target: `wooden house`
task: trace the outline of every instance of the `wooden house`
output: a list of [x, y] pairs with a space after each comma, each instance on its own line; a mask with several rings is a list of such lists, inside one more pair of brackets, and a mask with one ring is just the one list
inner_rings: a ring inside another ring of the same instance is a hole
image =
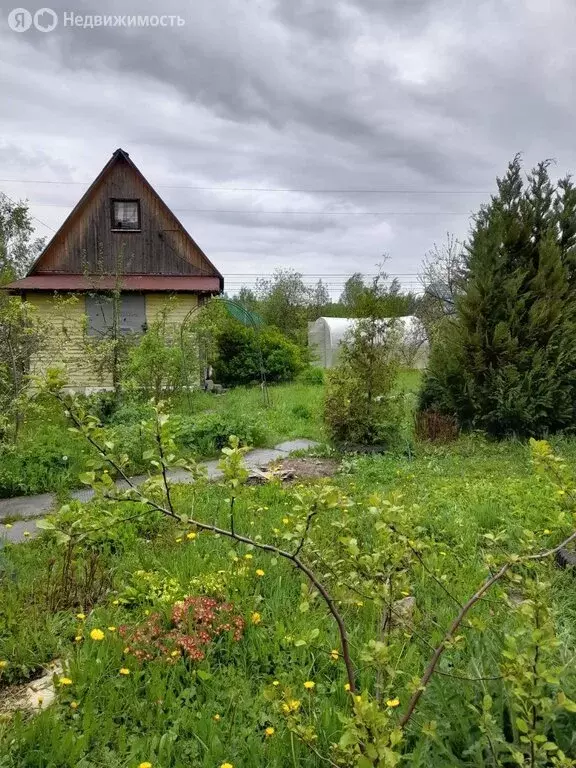
[[125, 151], [117, 149], [28, 272], [27, 276], [6, 286], [10, 292], [19, 294], [36, 307], [41, 318], [54, 325], [53, 339], [34, 362], [33, 373], [41, 373], [46, 367], [60, 365], [66, 369], [70, 387], [80, 391], [109, 388], [111, 384], [86, 363], [83, 340], [86, 335], [103, 334], [107, 319], [102, 296], [114, 294], [121, 333], [143, 333], [168, 301], [171, 323], [180, 324], [201, 301], [223, 291], [223, 277], [138, 169]]

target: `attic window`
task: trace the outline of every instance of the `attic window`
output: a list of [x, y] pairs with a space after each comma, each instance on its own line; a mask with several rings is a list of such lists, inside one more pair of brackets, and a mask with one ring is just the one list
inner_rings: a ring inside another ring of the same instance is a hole
[[139, 200], [116, 199], [111, 201], [112, 225], [112, 230], [133, 231], [139, 231], [141, 228], [140, 213], [140, 204]]

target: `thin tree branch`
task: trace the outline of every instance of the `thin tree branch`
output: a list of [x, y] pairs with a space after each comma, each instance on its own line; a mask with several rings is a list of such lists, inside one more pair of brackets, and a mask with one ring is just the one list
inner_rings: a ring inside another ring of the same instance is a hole
[[410, 719], [430, 679], [434, 673], [437, 665], [441, 657], [452, 640], [456, 632], [466, 615], [469, 611], [493, 585], [503, 577], [513, 564], [509, 562], [504, 565], [480, 587], [480, 588], [462, 607], [460, 611], [450, 626], [445, 636], [442, 641], [437, 647], [420, 681], [417, 689], [412, 696], [409, 703], [406, 711], [400, 719], [399, 723], [402, 728], [406, 726]]

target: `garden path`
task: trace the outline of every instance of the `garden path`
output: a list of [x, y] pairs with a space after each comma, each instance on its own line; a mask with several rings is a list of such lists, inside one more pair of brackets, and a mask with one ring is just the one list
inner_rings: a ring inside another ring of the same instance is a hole
[[[57, 502], [55, 493], [38, 494], [40, 495], [0, 499], [0, 548], [4, 542], [18, 543], [38, 536], [42, 531], [35, 526], [35, 521], [53, 510]], [[252, 449], [245, 456], [245, 464], [250, 469], [264, 466], [278, 459], [284, 458], [292, 452], [316, 447], [320, 444], [308, 439], [297, 439], [280, 443], [273, 448]], [[178, 483], [192, 482], [191, 475], [183, 470], [169, 471], [168, 477], [170, 481]], [[206, 468], [209, 479], [217, 479], [222, 474], [218, 466], [218, 460], [200, 462]], [[90, 501], [94, 492], [90, 489], [83, 489], [72, 492], [71, 497], [83, 501]], [[149, 475], [139, 475], [129, 479], [138, 486], [147, 479]], [[118, 487], [126, 487], [125, 481], [117, 481]]]

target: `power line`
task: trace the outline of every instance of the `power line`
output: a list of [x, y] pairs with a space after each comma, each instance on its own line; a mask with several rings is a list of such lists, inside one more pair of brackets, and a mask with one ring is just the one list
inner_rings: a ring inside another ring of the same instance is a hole
[[[202, 191], [247, 192], [274, 192], [283, 193], [298, 192], [320, 194], [400, 194], [433, 195], [455, 194], [488, 195], [492, 191], [484, 190], [450, 190], [368, 189], [292, 188], [250, 187], [227, 187], [180, 185], [166, 185], [158, 184], [154, 188], [163, 189], [184, 189]], [[87, 182], [64, 180], [0, 179], [0, 183], [58, 184], [63, 185], [78, 185], [87, 186], [92, 182]]]
[[[54, 233], [57, 231], [35, 216], [29, 214], [31, 218], [38, 222], [40, 224]], [[0, 192], [0, 194], [9, 200], [13, 205], [17, 206], [19, 204], [4, 192]]]
[[[413, 215], [420, 216], [422, 215], [471, 216], [472, 212], [444, 211], [265, 211], [234, 209], [205, 209], [181, 208], [171, 207], [172, 212], [233, 214], [270, 215], [303, 215], [326, 216], [354, 216], [373, 215], [380, 216]], [[72, 206], [62, 204], [44, 203], [36, 203], [29, 201], [30, 206], [41, 207], [68, 208]]]

